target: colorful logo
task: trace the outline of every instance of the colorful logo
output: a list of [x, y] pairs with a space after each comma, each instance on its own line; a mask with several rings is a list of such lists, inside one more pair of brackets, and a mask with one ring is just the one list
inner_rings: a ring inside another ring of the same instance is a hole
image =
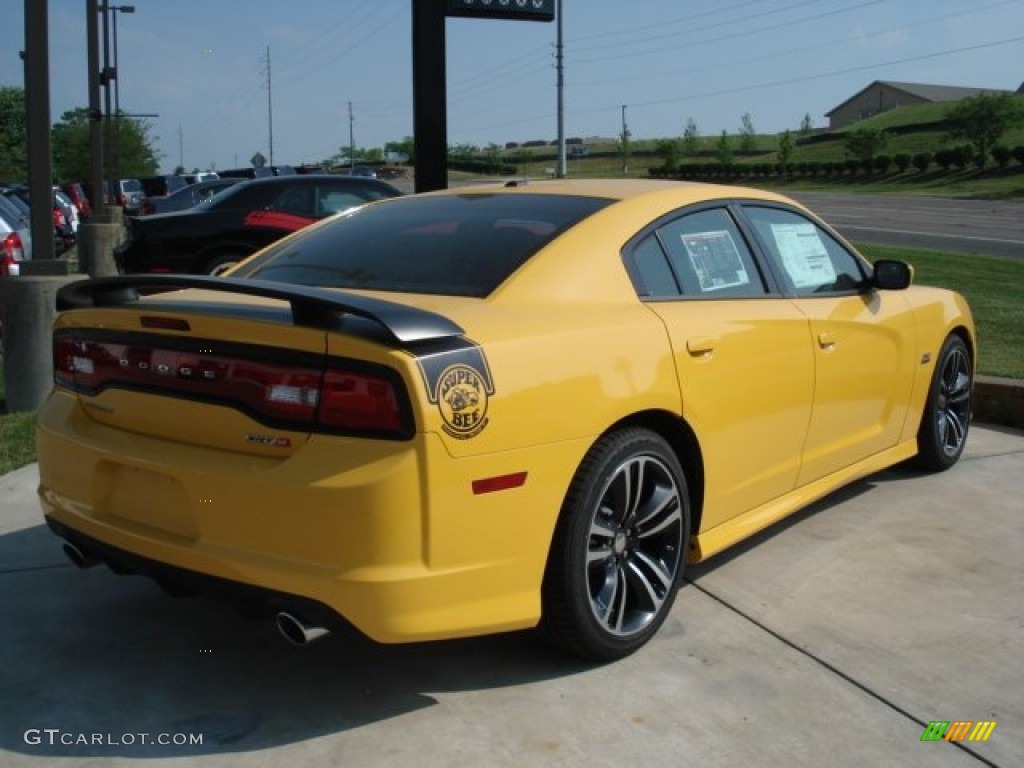
[[982, 742], [987, 741], [997, 725], [997, 721], [931, 721], [925, 729], [920, 740], [924, 742], [944, 741], [955, 742], [967, 741]]
[[487, 424], [487, 413], [488, 397], [487, 388], [480, 374], [468, 365], [456, 364], [450, 366], [443, 371], [438, 379], [435, 397], [443, 422], [443, 428], [449, 435], [461, 439], [471, 438], [480, 433]]

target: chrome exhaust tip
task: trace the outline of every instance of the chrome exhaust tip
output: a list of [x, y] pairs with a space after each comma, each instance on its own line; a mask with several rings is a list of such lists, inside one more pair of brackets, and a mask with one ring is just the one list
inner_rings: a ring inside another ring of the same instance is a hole
[[278, 630], [287, 641], [296, 646], [304, 647], [329, 634], [330, 630], [325, 628], [308, 624], [301, 619], [289, 613], [283, 611], [276, 614], [275, 620]]
[[73, 543], [69, 541], [65, 541], [62, 548], [64, 553], [73, 564], [80, 568], [85, 569], [98, 565], [101, 561], [97, 557], [87, 551], [83, 550]]

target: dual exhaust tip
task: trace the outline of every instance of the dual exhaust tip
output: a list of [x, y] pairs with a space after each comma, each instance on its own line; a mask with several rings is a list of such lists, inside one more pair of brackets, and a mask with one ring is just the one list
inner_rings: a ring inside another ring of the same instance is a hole
[[[300, 647], [304, 647], [328, 635], [331, 631], [323, 627], [311, 624], [287, 611], [279, 611], [274, 618], [279, 633], [291, 644]], [[63, 545], [63, 551], [70, 561], [78, 567], [84, 569], [92, 567], [101, 563], [100, 558], [70, 541], [65, 541]]]
[[323, 627], [310, 624], [290, 613], [282, 611], [276, 614], [275, 621], [278, 631], [288, 642], [296, 646], [304, 647], [328, 635], [330, 631]]

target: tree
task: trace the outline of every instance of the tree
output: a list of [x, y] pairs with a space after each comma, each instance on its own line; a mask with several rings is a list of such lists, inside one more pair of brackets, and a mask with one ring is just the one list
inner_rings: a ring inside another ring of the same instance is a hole
[[984, 93], [977, 96], [964, 99], [949, 108], [946, 112], [946, 119], [951, 125], [950, 136], [955, 139], [964, 139], [971, 145], [980, 166], [984, 167], [990, 152], [1008, 130], [1024, 122], [1024, 98], [1008, 93], [989, 94]]
[[402, 141], [394, 141], [386, 143], [384, 148], [385, 152], [408, 158], [408, 162], [414, 163], [414, 139], [410, 136], [406, 136]]
[[887, 137], [883, 130], [873, 128], [860, 128], [849, 133], [845, 141], [845, 149], [847, 154], [860, 161], [863, 167], [867, 170], [872, 169], [875, 156], [881, 152], [887, 142]]
[[693, 157], [697, 155], [699, 150], [698, 127], [692, 118], [688, 118], [683, 134], [682, 149], [682, 154], [687, 157]]
[[[79, 107], [64, 113], [52, 129], [52, 145], [54, 172], [59, 180], [80, 180], [89, 178], [91, 171], [90, 121], [88, 109]], [[117, 159], [118, 175], [122, 178], [134, 178], [156, 175], [159, 166], [158, 154], [154, 147], [155, 139], [150, 136], [148, 123], [122, 116], [116, 121], [118, 146]], [[115, 153], [108, 147], [105, 153], [106, 167], [104, 173], [109, 178], [114, 178]]]
[[257, 151], [250, 159], [251, 165], [255, 168], [262, 168], [266, 166], [267, 160], [265, 156], [261, 152]]
[[10, 87], [0, 87], [0, 179], [19, 180], [27, 178], [27, 142], [25, 92], [22, 88]]
[[719, 163], [723, 165], [730, 165], [733, 161], [733, 152], [727, 132], [723, 129], [719, 138], [716, 144], [716, 155]]
[[791, 163], [794, 150], [794, 142], [790, 131], [787, 129], [783, 134], [779, 141], [777, 152], [777, 159], [779, 164], [786, 165]]
[[799, 130], [801, 135], [805, 135], [811, 133], [813, 130], [813, 122], [811, 116], [806, 112], [802, 120], [800, 126]]
[[679, 168], [681, 153], [680, 141], [675, 139], [665, 139], [657, 143], [656, 150], [656, 154], [663, 159], [663, 163], [662, 167], [665, 171], [674, 172]]
[[745, 152], [751, 152], [756, 149], [756, 145], [755, 130], [750, 113], [744, 113], [741, 118], [740, 139], [740, 149]]

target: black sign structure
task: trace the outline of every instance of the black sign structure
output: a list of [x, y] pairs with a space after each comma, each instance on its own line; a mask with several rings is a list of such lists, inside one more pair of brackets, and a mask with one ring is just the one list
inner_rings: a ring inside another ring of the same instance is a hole
[[447, 0], [447, 8], [446, 15], [450, 17], [462, 17], [554, 21], [556, 0]]
[[412, 31], [414, 124], [415, 192], [423, 192], [447, 188], [447, 115], [445, 21], [449, 16], [530, 21], [553, 21], [559, 0], [412, 0]]

